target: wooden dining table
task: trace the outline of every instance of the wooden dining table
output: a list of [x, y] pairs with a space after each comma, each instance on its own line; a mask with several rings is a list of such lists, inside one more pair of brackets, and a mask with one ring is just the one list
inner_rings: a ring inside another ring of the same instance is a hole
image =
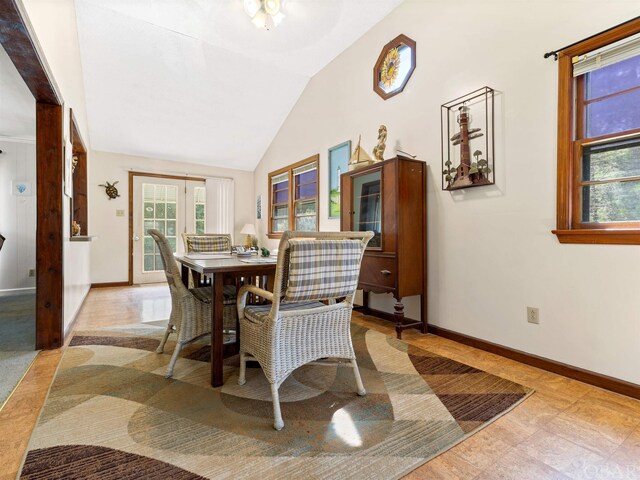
[[211, 278], [212, 317], [211, 344], [211, 386], [216, 387], [223, 385], [223, 361], [225, 357], [238, 353], [239, 341], [239, 331], [236, 331], [236, 340], [234, 344], [224, 344], [223, 323], [224, 306], [223, 301], [223, 288], [226, 282], [233, 281], [238, 288], [244, 283], [254, 284], [268, 290], [272, 289], [276, 266], [275, 258], [264, 259], [256, 256], [241, 258], [231, 255], [226, 256], [220, 255], [209, 258], [205, 255], [195, 254], [176, 255], [176, 259], [182, 266], [181, 275], [183, 281], [188, 288], [189, 284], [189, 271], [193, 273], [194, 283], [198, 284], [203, 275]]

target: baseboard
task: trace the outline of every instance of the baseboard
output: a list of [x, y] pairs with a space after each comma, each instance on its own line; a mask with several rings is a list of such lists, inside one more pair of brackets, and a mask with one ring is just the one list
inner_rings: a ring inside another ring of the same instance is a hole
[[[640, 400], [640, 385], [577, 367], [494, 343], [449, 330], [429, 323], [428, 332], [460, 343], [532, 366], [601, 388], [631, 397]], [[369, 315], [395, 322], [393, 314], [373, 309], [359, 306], [353, 309]]]
[[97, 283], [93, 283], [91, 284], [91, 288], [100, 288], [119, 287], [128, 286], [130, 285], [128, 281], [123, 281], [121, 282], [115, 282]]
[[90, 288], [88, 288], [83, 297], [81, 302], [76, 311], [73, 318], [70, 323], [68, 328], [64, 332], [64, 340], [63, 345], [67, 345], [67, 343], [71, 337], [75, 327], [77, 319], [82, 308], [83, 307], [90, 290]]
[[473, 337], [430, 324], [428, 328], [429, 333], [436, 335], [482, 350], [502, 356], [519, 362], [595, 386], [634, 398], [640, 399], [640, 385], [556, 361]]
[[8, 294], [17, 293], [25, 293], [31, 291], [35, 292], [37, 288], [33, 287], [26, 287], [24, 288], [4, 289], [0, 290], [0, 294], [4, 294], [4, 293]]

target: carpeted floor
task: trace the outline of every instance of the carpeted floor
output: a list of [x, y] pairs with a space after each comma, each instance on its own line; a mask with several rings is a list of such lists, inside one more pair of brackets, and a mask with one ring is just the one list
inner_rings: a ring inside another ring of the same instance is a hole
[[265, 480], [287, 478], [328, 479], [348, 478], [385, 479], [398, 478], [474, 433], [513, 408], [533, 392], [528, 388], [356, 325], [352, 326], [353, 339], [367, 396], [357, 397], [350, 367], [309, 365], [296, 370], [280, 389], [285, 428], [279, 433], [272, 428], [272, 410], [269, 386], [260, 368], [248, 368], [246, 385], [237, 385], [237, 356], [225, 361], [225, 386], [213, 390], [209, 385], [208, 346], [192, 345], [177, 363], [173, 380], [163, 377], [173, 346], [169, 344], [164, 355], [154, 353], [163, 330], [159, 326], [132, 326], [77, 332], [64, 356], [32, 438], [21, 476], [25, 479], [156, 479], [244, 478]]
[[35, 347], [35, 292], [26, 292], [22, 293], [0, 293], [0, 373], [0, 409], [9, 396], [29, 367], [37, 354]]

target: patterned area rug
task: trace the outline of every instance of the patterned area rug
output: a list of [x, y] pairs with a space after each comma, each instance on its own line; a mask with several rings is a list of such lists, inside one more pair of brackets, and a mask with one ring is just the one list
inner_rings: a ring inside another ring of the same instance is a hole
[[173, 380], [163, 377], [174, 344], [168, 343], [163, 356], [155, 353], [163, 328], [140, 326], [78, 332], [67, 349], [31, 441], [21, 476], [25, 479], [157, 479], [245, 478], [262, 480], [288, 478], [327, 479], [350, 478], [383, 479], [398, 478], [482, 428], [524, 400], [532, 391], [528, 388], [356, 325], [352, 326], [353, 339], [367, 396], [357, 397], [351, 368], [339, 365], [307, 365], [297, 370], [280, 388], [285, 428], [279, 433], [272, 428], [272, 410], [269, 386], [260, 368], [248, 368], [246, 385], [237, 385], [237, 356], [225, 361], [225, 386], [213, 390], [209, 385], [208, 346], [194, 344], [178, 359]]

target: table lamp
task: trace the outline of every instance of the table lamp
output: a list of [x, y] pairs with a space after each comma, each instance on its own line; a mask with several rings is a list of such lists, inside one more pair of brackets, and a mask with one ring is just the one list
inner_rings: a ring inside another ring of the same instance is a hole
[[251, 237], [256, 234], [256, 230], [254, 224], [245, 224], [242, 229], [240, 233], [246, 235], [246, 240], [245, 245], [248, 249], [251, 248]]

